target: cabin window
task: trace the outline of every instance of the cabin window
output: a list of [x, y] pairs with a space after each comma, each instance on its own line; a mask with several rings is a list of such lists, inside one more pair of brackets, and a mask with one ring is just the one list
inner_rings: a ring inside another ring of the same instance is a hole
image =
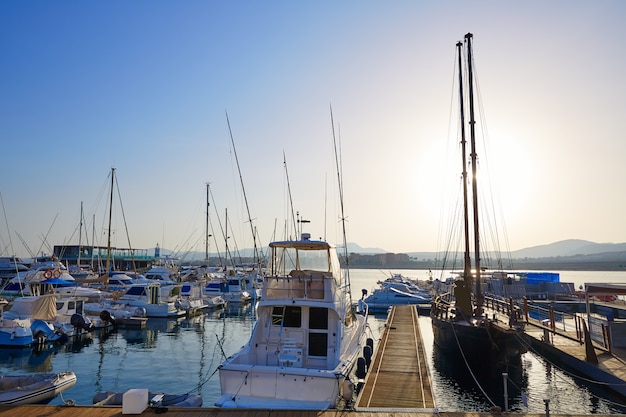
[[328, 330], [328, 310], [325, 308], [318, 308], [312, 307], [309, 311], [309, 329]]
[[142, 286], [135, 286], [137, 287], [132, 287], [128, 289], [127, 294], [130, 295], [135, 295], [137, 296], [144, 295], [144, 287]]
[[273, 308], [272, 317], [272, 325], [280, 326], [281, 324], [285, 327], [296, 328], [301, 328], [301, 320], [302, 314], [301, 307], [289, 306], [281, 307], [283, 306], [277, 306]]
[[328, 333], [309, 333], [309, 356], [317, 356], [326, 357], [327, 355]]

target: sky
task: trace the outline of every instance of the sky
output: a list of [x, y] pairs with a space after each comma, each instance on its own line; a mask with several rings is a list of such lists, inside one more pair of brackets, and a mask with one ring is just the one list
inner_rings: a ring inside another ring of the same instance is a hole
[[472, 32], [475, 64], [488, 144], [489, 171], [498, 194], [509, 248], [513, 250], [570, 239], [620, 243], [626, 241], [625, 136], [622, 125], [626, 111], [626, 46], [626, 3], [620, 0], [503, 2], [497, 1], [207, 1], [106, 1], [0, 1], [0, 138], [3, 149], [0, 177], [3, 216], [0, 225], [0, 255], [47, 253], [57, 244], [107, 244], [111, 170], [116, 168], [111, 228], [112, 246], [149, 249], [159, 245], [179, 253], [205, 250], [207, 183], [209, 187], [210, 252], [224, 247], [227, 234], [230, 249], [252, 247], [253, 229], [260, 247], [294, 233], [292, 212], [298, 211], [305, 231], [335, 243], [343, 242], [342, 225], [348, 242], [392, 252], [435, 251], [440, 249], [448, 182], [456, 181], [461, 173], [449, 167], [449, 152], [456, 147], [458, 109], [453, 108], [456, 42]]

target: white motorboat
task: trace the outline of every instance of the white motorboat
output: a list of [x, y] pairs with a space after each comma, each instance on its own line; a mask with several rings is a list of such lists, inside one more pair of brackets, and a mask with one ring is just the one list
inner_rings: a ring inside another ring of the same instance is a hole
[[426, 310], [430, 310], [430, 305], [432, 301], [432, 297], [429, 292], [410, 281], [405, 279], [401, 276], [397, 274], [384, 281], [379, 281], [379, 287], [375, 289], [371, 294], [365, 297], [367, 290], [363, 290], [364, 298], [358, 302], [363, 309], [363, 302], [366, 306], [370, 313], [381, 312], [386, 312], [391, 306], [400, 305], [416, 305], [418, 309]]
[[76, 376], [74, 372], [63, 372], [59, 373], [24, 375], [4, 375], [0, 376], [0, 405], [44, 404], [49, 402], [62, 392], [73, 386], [76, 382]]
[[244, 272], [233, 269], [229, 269], [226, 274], [216, 273], [211, 274], [210, 280], [206, 284], [203, 289], [203, 294], [213, 296], [221, 296], [226, 302], [235, 303], [242, 302], [240, 303], [250, 302], [254, 297], [256, 273], [252, 273]]
[[299, 241], [270, 242], [271, 257], [262, 292], [262, 296], [257, 305], [257, 321], [247, 344], [223, 362], [219, 368], [221, 395], [216, 402], [215, 406], [233, 408], [295, 409], [321, 410], [336, 407], [341, 395], [348, 399], [352, 386], [349, 380], [350, 374], [358, 360], [365, 341], [366, 316], [356, 314], [350, 300], [349, 277], [342, 274], [335, 246], [323, 241], [312, 241], [306, 232]]
[[166, 318], [171, 317], [179, 317], [185, 315], [186, 311], [176, 302], [180, 300], [172, 295], [173, 288], [179, 289], [179, 286], [162, 286], [157, 283], [151, 283], [149, 284], [132, 284], [118, 300], [114, 300], [113, 303], [123, 304], [130, 307], [139, 307], [145, 310], [146, 317]]
[[3, 309], [7, 305], [7, 301], [3, 299], [0, 299], [0, 347], [27, 347], [33, 344], [34, 340], [31, 328], [31, 323], [30, 319], [22, 319], [16, 318], [10, 319], [4, 317]]

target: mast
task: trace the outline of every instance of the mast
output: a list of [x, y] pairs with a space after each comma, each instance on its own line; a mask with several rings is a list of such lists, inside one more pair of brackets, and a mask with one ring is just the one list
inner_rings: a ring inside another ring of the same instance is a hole
[[466, 287], [469, 288], [471, 284], [471, 261], [470, 254], [469, 231], [469, 220], [468, 195], [467, 182], [466, 149], [465, 126], [464, 100], [463, 83], [462, 46], [463, 46], [462, 42], [458, 42], [457, 44], [459, 76], [459, 89], [461, 137], [462, 159], [463, 202], [464, 206], [464, 243], [465, 247], [464, 254], [464, 274], [463, 278], [466, 284]]
[[111, 250], [111, 230], [112, 214], [113, 192], [114, 184], [115, 168], [112, 168], [111, 175], [110, 201], [109, 213], [108, 232], [107, 250], [106, 271], [106, 281], [108, 284], [108, 280], [110, 272]]
[[230, 124], [227, 112], [226, 114], [227, 122], [232, 146], [235, 159], [237, 166], [243, 195], [248, 217], [248, 220], [250, 224], [253, 241], [254, 251], [254, 259], [257, 264], [260, 264], [260, 259], [257, 246], [255, 229], [253, 225], [246, 194], [237, 154]]
[[83, 218], [83, 202], [81, 201], [80, 221], [79, 222], [79, 242], [78, 247], [77, 266], [77, 270], [80, 271], [81, 251], [82, 238]]
[[209, 208], [210, 204], [209, 200], [209, 196], [210, 190], [209, 192], [210, 183], [206, 183], [206, 215], [205, 238], [205, 261], [207, 261], [207, 265], [208, 267], [209, 255]]
[[467, 42], [468, 57], [467, 55], [468, 67], [469, 108], [470, 113], [469, 117], [471, 150], [472, 188], [473, 219], [474, 235], [475, 267], [476, 273], [475, 288], [476, 308], [478, 314], [482, 314], [483, 299], [481, 291], [480, 245], [479, 232], [478, 205], [477, 176], [477, 171], [476, 162], [477, 158], [475, 138], [475, 126], [474, 109], [473, 92], [472, 45], [471, 47], [473, 34], [469, 33], [464, 36]]
[[345, 227], [346, 218], [344, 212], [343, 186], [342, 171], [342, 167], [340, 163], [340, 157], [338, 153], [333, 114], [332, 107], [330, 109], [331, 123], [335, 161], [335, 164], [337, 173], [339, 197], [341, 214], [341, 218], [345, 264], [346, 265], [345, 272], [345, 279], [343, 284], [347, 290], [350, 302], [352, 302], [351, 293], [351, 283], [350, 278], [349, 257], [347, 245], [346, 225]]

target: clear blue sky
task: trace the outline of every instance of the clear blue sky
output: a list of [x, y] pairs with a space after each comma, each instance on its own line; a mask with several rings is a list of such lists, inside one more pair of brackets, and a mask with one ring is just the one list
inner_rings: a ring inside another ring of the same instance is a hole
[[460, 174], [443, 169], [457, 111], [452, 107], [455, 43], [472, 31], [476, 64], [489, 135], [491, 169], [501, 195], [509, 246], [512, 250], [573, 238], [602, 242], [626, 242], [625, 133], [626, 2], [620, 1], [441, 1], [114, 1], [6, 1], [0, 2], [0, 136], [3, 149], [0, 170], [3, 218], [0, 230], [1, 253], [28, 256], [28, 250], [49, 252], [45, 244], [77, 244], [81, 201], [90, 235], [95, 230], [97, 244], [106, 244], [107, 176], [115, 166], [122, 208], [115, 202], [112, 244], [123, 247], [150, 248], [156, 244], [179, 251], [204, 250], [205, 184], [210, 181], [213, 198], [210, 216], [215, 229], [228, 209], [230, 234], [238, 247], [251, 247], [251, 234], [226, 119], [228, 112], [251, 215], [262, 244], [284, 236], [289, 211], [283, 153], [286, 157], [294, 206], [308, 220], [310, 233], [340, 243], [330, 107], [341, 143], [348, 241], [394, 252], [437, 251], [441, 227], [442, 181]]

